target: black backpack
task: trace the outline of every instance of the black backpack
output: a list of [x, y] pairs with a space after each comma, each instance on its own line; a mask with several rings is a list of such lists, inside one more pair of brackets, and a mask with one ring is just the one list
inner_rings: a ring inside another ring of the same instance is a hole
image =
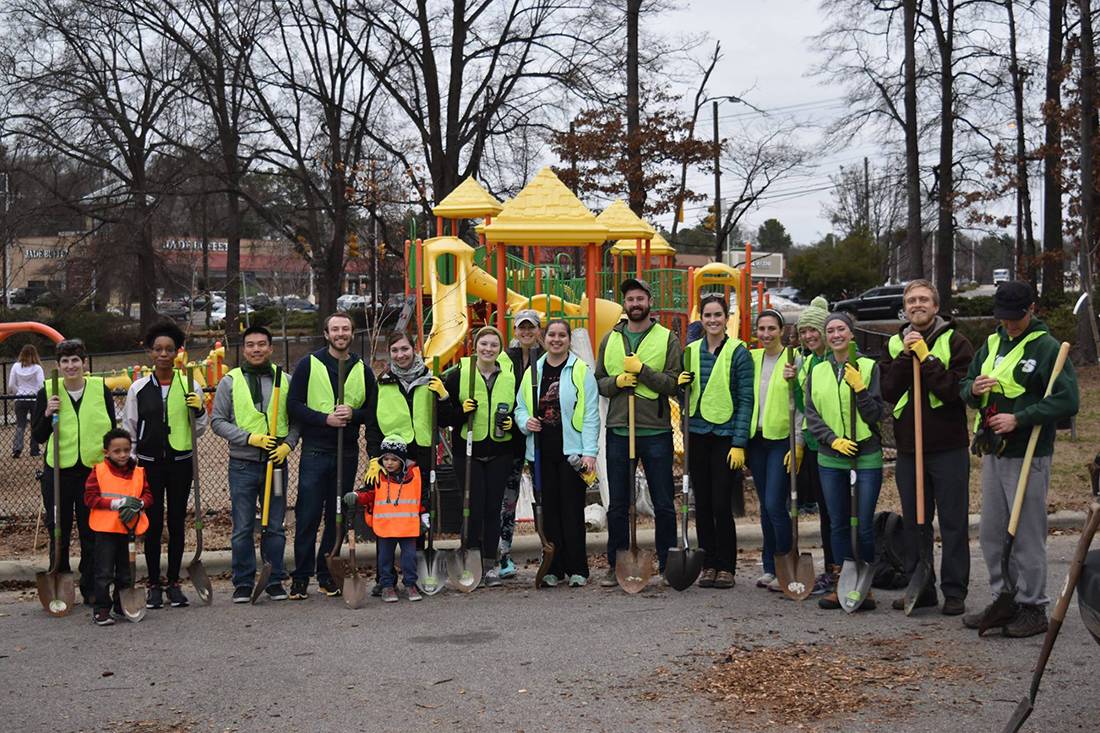
[[873, 522], [876, 559], [872, 584], [874, 588], [887, 589], [896, 589], [905, 588], [909, 581], [904, 562], [906, 550], [904, 544], [902, 519], [899, 514], [887, 511], [880, 511], [875, 514]]

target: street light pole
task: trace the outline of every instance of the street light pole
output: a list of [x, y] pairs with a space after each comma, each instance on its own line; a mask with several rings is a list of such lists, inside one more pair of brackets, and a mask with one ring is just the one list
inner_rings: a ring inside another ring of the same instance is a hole
[[718, 100], [712, 100], [713, 129], [714, 180], [715, 194], [714, 207], [716, 246], [716, 253], [722, 251], [723, 235], [721, 204], [721, 193], [720, 142], [718, 124]]

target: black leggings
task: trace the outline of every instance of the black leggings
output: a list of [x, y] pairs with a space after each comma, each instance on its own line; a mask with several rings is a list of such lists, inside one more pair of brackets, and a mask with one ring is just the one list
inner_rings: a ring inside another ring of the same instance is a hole
[[147, 512], [149, 527], [144, 540], [144, 549], [148, 570], [148, 582], [151, 587], [163, 582], [160, 571], [162, 535], [165, 522], [165, 504], [167, 503], [168, 548], [167, 584], [179, 583], [185, 540], [186, 511], [191, 489], [193, 474], [191, 458], [183, 460], [170, 460], [148, 463], [142, 462], [154, 501]]
[[[493, 457], [473, 458], [471, 467], [469, 524], [467, 536], [467, 547], [481, 549], [483, 561], [495, 560], [497, 556], [500, 531], [500, 515], [505, 487], [513, 458], [509, 452]], [[455, 469], [461, 489], [465, 478], [465, 453], [456, 451], [454, 458]]]
[[549, 572], [561, 579], [575, 574], [588, 578], [589, 573], [586, 550], [584, 512], [586, 496], [586, 486], [577, 471], [570, 466], [566, 456], [560, 453], [555, 456], [540, 455], [540, 478], [542, 498], [544, 531], [554, 547], [554, 557]]
[[[80, 544], [79, 575], [79, 589], [85, 598], [90, 599], [94, 596], [94, 534], [89, 525], [90, 511], [84, 503], [84, 488], [90, 469], [79, 464], [60, 470], [60, 554], [58, 568], [59, 572], [70, 572], [70, 545], [73, 519], [75, 514]], [[53, 468], [44, 465], [41, 485], [46, 529], [51, 537], [54, 528], [53, 513]], [[48, 548], [52, 564], [54, 554], [54, 544], [51, 540]]]
[[691, 477], [691, 486], [695, 494], [696, 530], [700, 548], [704, 550], [704, 568], [736, 573], [737, 538], [733, 514], [734, 495], [743, 492], [743, 475], [741, 470], [734, 471], [729, 468], [727, 456], [731, 446], [729, 437], [707, 434], [689, 433], [689, 466]]

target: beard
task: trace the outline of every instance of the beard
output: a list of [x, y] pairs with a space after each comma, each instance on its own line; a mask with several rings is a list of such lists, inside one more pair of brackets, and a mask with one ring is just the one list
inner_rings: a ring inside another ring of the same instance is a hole
[[648, 306], [644, 308], [639, 306], [635, 306], [630, 309], [627, 312], [628, 319], [633, 322], [638, 322], [646, 320], [649, 318], [651, 309]]

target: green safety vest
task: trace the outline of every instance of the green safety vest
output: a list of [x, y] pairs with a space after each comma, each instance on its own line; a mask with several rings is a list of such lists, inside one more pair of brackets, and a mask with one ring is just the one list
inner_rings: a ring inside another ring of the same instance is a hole
[[[494, 382], [491, 396], [487, 394], [485, 381], [479, 374], [475, 377], [474, 393], [472, 397], [478, 401], [478, 407], [473, 417], [474, 442], [480, 442], [490, 436], [495, 442], [508, 442], [512, 438], [509, 432], [499, 439], [491, 435], [490, 424], [499, 404], [505, 404], [511, 413], [515, 403], [515, 379], [513, 370], [510, 365], [506, 368], [502, 366]], [[471, 397], [469, 390], [470, 371], [474, 357], [463, 357], [460, 362], [459, 381], [460, 379], [459, 401], [463, 402]], [[465, 421], [461, 429], [461, 437], [465, 440], [467, 433]]]
[[[571, 370], [573, 383], [577, 394], [577, 398], [571, 418], [572, 426], [578, 433], [582, 431], [584, 419], [585, 397], [585, 388], [584, 384], [588, 369], [587, 364], [579, 358], [575, 360]], [[527, 369], [522, 378], [519, 391], [529, 415], [533, 417], [537, 416], [536, 406], [531, 403], [532, 394], [531, 383], [531, 369]]]
[[[321, 360], [311, 354], [309, 380], [307, 386], [307, 405], [310, 409], [327, 414], [333, 413], [336, 405], [335, 397], [327, 368]], [[360, 360], [345, 374], [344, 389], [344, 404], [354, 409], [360, 408], [365, 403], [366, 395], [364, 362]]]
[[[250, 433], [268, 434], [272, 404], [273, 390], [263, 413], [256, 408], [248, 382], [248, 376], [238, 366], [226, 375], [232, 379], [232, 393], [235, 421], [238, 427]], [[275, 436], [282, 438], [288, 434], [289, 428], [287, 409], [287, 401], [289, 381], [284, 371], [281, 375], [277, 426]], [[271, 366], [271, 373], [274, 380], [275, 367]]]
[[[789, 435], [789, 424], [788, 405], [789, 387], [782, 375], [783, 362], [781, 357], [773, 370], [767, 390], [765, 413], [761, 421], [760, 432], [765, 439], [772, 440], [786, 439]], [[750, 436], [756, 436], [759, 411], [762, 363], [765, 351], [762, 347], [750, 351], [754, 364], [754, 401], [750, 429]]]
[[[997, 385], [993, 387], [993, 392], [1000, 392], [1010, 399], [1014, 399], [1025, 393], [1026, 389], [1015, 380], [1014, 371], [1023, 357], [1026, 346], [1032, 341], [1042, 336], [1045, 332], [1037, 330], [1029, 333], [1017, 342], [1009, 352], [997, 362], [997, 355], [1000, 345], [1000, 334], [996, 331], [987, 338], [987, 354], [978, 374], [997, 379]], [[981, 422], [981, 412], [975, 415], [973, 430], [977, 432]], [[988, 406], [990, 392], [982, 395], [980, 403], [982, 407]]]
[[414, 387], [412, 409], [398, 382], [394, 381], [379, 382], [376, 414], [377, 422], [383, 437], [400, 437], [408, 446], [414, 444], [424, 447], [430, 447], [432, 436], [432, 419], [435, 400], [435, 396], [425, 384]]
[[[948, 329], [939, 336], [929, 351], [948, 369], [951, 357], [950, 340], [954, 332], [953, 329]], [[896, 359], [904, 350], [904, 344], [900, 335], [896, 334], [888, 341], [888, 348], [891, 358]], [[896, 402], [893, 412], [894, 419], [899, 418], [910, 399], [910, 390], [906, 390]], [[934, 409], [941, 408], [944, 402], [929, 390], [929, 405]]]
[[[811, 397], [815, 408], [822, 419], [838, 437], [845, 437], [860, 442], [870, 437], [872, 433], [870, 428], [856, 409], [856, 428], [854, 439], [848, 424], [851, 407], [852, 391], [842, 379], [838, 382], [837, 375], [832, 362], [826, 359], [813, 368], [811, 379]], [[866, 357], [860, 356], [857, 361], [864, 384], [869, 385], [875, 365], [874, 361]]]
[[[700, 389], [700, 381], [698, 377], [691, 382], [689, 397], [689, 416], [696, 414], [697, 407], [703, 419], [712, 424], [721, 425], [729, 421], [734, 411], [734, 402], [730, 382], [730, 373], [733, 357], [737, 349], [745, 345], [738, 339], [730, 338], [726, 342], [716, 360], [704, 389]], [[697, 373], [704, 338], [691, 343], [685, 348], [688, 355], [687, 363], [692, 365]], [[700, 406], [700, 397], [704, 398]]]
[[[655, 322], [639, 344], [636, 354], [644, 364], [656, 371], [664, 371], [668, 342], [671, 332], [660, 324]], [[618, 330], [612, 330], [607, 341], [604, 354], [604, 368], [609, 376], [616, 376], [624, 372], [624, 361], [626, 354], [626, 337]], [[636, 396], [652, 400], [658, 399], [659, 394], [639, 381], [635, 389]]]
[[[86, 377], [79, 413], [75, 408], [71, 398], [62, 382], [60, 391], [61, 405], [58, 413], [59, 453], [60, 468], [68, 468], [76, 465], [78, 461], [85, 466], [91, 467], [104, 460], [103, 437], [112, 427], [110, 417], [107, 411], [103, 393], [103, 379], [99, 377]], [[46, 464], [54, 468], [54, 438], [52, 433], [46, 444]], [[52, 380], [47, 380], [45, 387], [47, 399], [53, 396]]]
[[[181, 453], [192, 451], [193, 446], [192, 442], [190, 409], [186, 404], [186, 397], [187, 391], [182, 370], [176, 370], [168, 389], [166, 411], [169, 445], [174, 451]], [[159, 387], [155, 373], [150, 379]]]

